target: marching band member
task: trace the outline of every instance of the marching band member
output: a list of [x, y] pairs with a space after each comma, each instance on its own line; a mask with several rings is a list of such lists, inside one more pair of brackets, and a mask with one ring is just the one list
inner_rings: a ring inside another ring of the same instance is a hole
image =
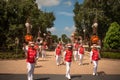
[[79, 65], [82, 65], [83, 58], [84, 56], [85, 48], [84, 48], [82, 43], [81, 43], [79, 48], [78, 51], [79, 55], [78, 53], [79, 57], [80, 60]]
[[98, 48], [97, 50], [97, 45], [95, 44], [93, 44], [92, 49], [90, 53], [90, 59], [92, 64], [93, 62], [93, 75], [98, 75], [97, 73], [98, 63], [99, 59], [100, 61], [100, 54]]
[[37, 52], [35, 48], [34, 47], [34, 43], [33, 42], [29, 42], [29, 48], [28, 46], [27, 57], [26, 55], [27, 59], [26, 58], [27, 63], [28, 75], [28, 80], [33, 80], [34, 68], [35, 68], [36, 56]]
[[74, 46], [74, 60], [77, 61], [78, 59], [78, 52], [79, 44], [77, 40], [76, 39]]
[[45, 40], [40, 47], [40, 51], [42, 55], [42, 59], [44, 59], [45, 61], [46, 55], [46, 49], [48, 49], [47, 42]]
[[56, 63], [59, 67], [61, 60], [61, 56], [62, 50], [60, 46], [58, 44], [55, 50]]
[[68, 44], [67, 47], [67, 48], [64, 53], [64, 58], [66, 65], [66, 78], [69, 78], [67, 79], [71, 80], [70, 71], [71, 64], [72, 60], [73, 51], [72, 48], [72, 44]]

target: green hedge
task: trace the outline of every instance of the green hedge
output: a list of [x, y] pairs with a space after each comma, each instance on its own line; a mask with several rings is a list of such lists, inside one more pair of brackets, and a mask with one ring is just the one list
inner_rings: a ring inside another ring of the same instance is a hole
[[16, 53], [18, 54], [11, 52], [0, 52], [0, 59], [24, 59], [25, 58], [25, 54], [23, 53], [18, 53], [20, 54]]
[[120, 53], [118, 52], [102, 52], [101, 55], [102, 58], [106, 58], [115, 59], [120, 59]]
[[[18, 53], [17, 54], [12, 52], [0, 52], [0, 59], [25, 59], [25, 56], [24, 52]], [[101, 52], [101, 57], [103, 58], [116, 59], [120, 59], [120, 52]]]

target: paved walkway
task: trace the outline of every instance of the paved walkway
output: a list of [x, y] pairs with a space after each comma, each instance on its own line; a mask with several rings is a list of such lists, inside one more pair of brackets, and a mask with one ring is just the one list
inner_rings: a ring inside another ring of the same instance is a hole
[[[71, 72], [72, 80], [120, 80], [120, 60], [105, 59], [101, 59], [99, 62], [99, 65], [98, 70], [99, 76], [92, 76], [92, 72], [93, 64], [90, 63], [89, 59], [89, 55], [87, 52], [84, 57], [83, 64], [85, 65], [80, 66], [78, 65], [78, 61], [73, 61], [71, 67]], [[39, 59], [35, 69], [35, 80], [66, 80], [65, 75], [65, 65], [56, 66], [54, 54], [54, 52], [50, 51], [52, 52], [47, 52], [47, 56], [46, 60], [42, 60], [40, 57]], [[1, 60], [0, 63], [0, 80], [27, 80], [26, 74], [27, 70], [26, 67], [26, 63], [25, 59], [21, 60]]]

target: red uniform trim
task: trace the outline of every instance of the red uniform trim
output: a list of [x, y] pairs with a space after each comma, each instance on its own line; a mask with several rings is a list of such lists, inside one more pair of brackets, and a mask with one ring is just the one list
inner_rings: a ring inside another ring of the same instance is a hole
[[93, 49], [92, 52], [93, 52], [92, 56], [92, 60], [96, 60], [95, 61], [99, 60], [99, 51], [97, 49]]
[[61, 48], [59, 47], [57, 48], [56, 49], [56, 55], [61, 55]]
[[70, 62], [72, 62], [72, 54], [73, 54], [72, 50], [66, 50], [65, 61]]
[[77, 44], [76, 42], [74, 46], [75, 50], [78, 50], [79, 46], [78, 42]]
[[36, 50], [40, 48], [38, 47], [40, 46], [36, 45], [34, 47]]
[[28, 49], [27, 56], [27, 62], [31, 63], [35, 63], [36, 53], [36, 49], [34, 48], [29, 47]]
[[80, 47], [79, 52], [79, 54], [84, 54], [84, 47]]

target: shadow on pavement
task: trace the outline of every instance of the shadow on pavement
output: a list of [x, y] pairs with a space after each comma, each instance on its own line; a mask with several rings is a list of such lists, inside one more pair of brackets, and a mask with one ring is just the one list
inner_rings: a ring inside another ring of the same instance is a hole
[[83, 65], [89, 65], [89, 63], [83, 63]]
[[[112, 75], [102, 74], [105, 72], [99, 72], [99, 76], [94, 76], [90, 74], [72, 74], [71, 77], [72, 79], [70, 80], [120, 80], [120, 74], [113, 75], [111, 74]], [[65, 77], [65, 75], [57, 74], [35, 74], [34, 76], [34, 80], [67, 80]], [[27, 80], [27, 74], [12, 74], [0, 73], [0, 80]]]
[[97, 75], [105, 75], [107, 74], [103, 71], [101, 71], [97, 73], [99, 74]]
[[38, 62], [45, 61], [50, 61], [48, 60], [38, 60]]
[[51, 78], [47, 77], [45, 78], [39, 78], [34, 80], [49, 80]]
[[39, 65], [35, 65], [35, 68], [39, 68], [44, 66]]

